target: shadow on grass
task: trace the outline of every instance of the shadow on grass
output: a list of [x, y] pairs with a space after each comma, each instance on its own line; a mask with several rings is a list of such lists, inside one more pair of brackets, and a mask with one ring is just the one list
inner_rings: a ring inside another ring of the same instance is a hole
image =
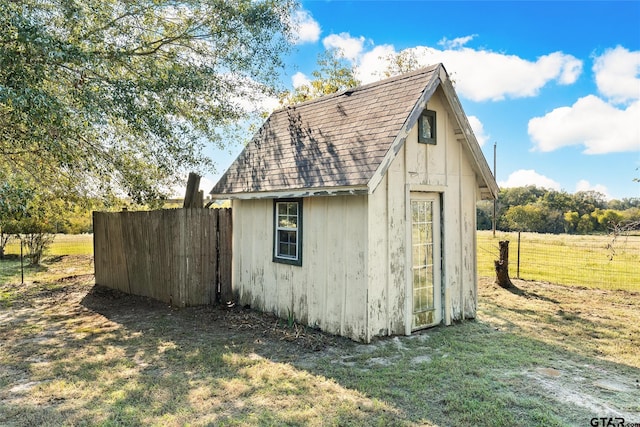
[[501, 288], [510, 292], [515, 295], [527, 298], [531, 298], [556, 304], [560, 304], [558, 300], [546, 297], [537, 293], [524, 290], [518, 287], [514, 284], [507, 288]]
[[[4, 319], [1, 327], [6, 354], [1, 361], [7, 368], [0, 377], [3, 398], [19, 385], [34, 383], [21, 399], [0, 399], [0, 422], [24, 425], [96, 424], [101, 425], [411, 425], [587, 425], [592, 416], [605, 416], [608, 409], [594, 396], [572, 401], [553, 386], [555, 380], [576, 397], [589, 390], [597, 379], [636, 375], [638, 370], [582, 356], [516, 333], [500, 331], [480, 320], [428, 330], [412, 336], [381, 339], [368, 346], [334, 338], [326, 348], [316, 351], [272, 332], [269, 321], [258, 323], [240, 309], [227, 310], [214, 307], [176, 309], [150, 299], [130, 296], [95, 286], [83, 294], [64, 287], [54, 295], [47, 310], [26, 310]], [[611, 400], [624, 403], [639, 396], [637, 390], [614, 392]], [[591, 373], [573, 389], [567, 383], [583, 367], [588, 365]], [[541, 373], [543, 368], [560, 372], [558, 378]], [[610, 405], [610, 411], [630, 411]]]
[[6, 254], [4, 259], [0, 260], [0, 284], [15, 283], [21, 283], [23, 273], [25, 281], [31, 277], [36, 275], [38, 273], [45, 272], [49, 269], [44, 265], [31, 265], [26, 258], [21, 263], [19, 255], [10, 254]]

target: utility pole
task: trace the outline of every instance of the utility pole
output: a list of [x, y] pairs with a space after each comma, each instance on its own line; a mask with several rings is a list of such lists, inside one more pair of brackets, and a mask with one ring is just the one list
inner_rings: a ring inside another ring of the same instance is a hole
[[[492, 229], [493, 236], [495, 239], [496, 227], [496, 222], [497, 198], [494, 198], [493, 203], [493, 208]], [[496, 180], [496, 160], [497, 142], [494, 142], [493, 161], [493, 170], [494, 180]]]

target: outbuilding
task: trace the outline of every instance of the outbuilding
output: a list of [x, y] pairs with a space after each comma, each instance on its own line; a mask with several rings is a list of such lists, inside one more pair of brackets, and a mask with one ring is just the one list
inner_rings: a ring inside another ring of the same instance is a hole
[[361, 342], [369, 342], [375, 336], [411, 334], [415, 330], [475, 317], [477, 308], [476, 232], [476, 201], [497, 198], [497, 185], [442, 63], [427, 68], [274, 111], [211, 191], [212, 198], [232, 200], [233, 230], [232, 286], [239, 303]]

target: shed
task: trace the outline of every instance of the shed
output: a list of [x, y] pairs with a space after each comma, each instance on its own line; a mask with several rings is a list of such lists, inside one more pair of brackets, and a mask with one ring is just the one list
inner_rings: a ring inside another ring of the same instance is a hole
[[233, 225], [232, 286], [239, 303], [361, 342], [369, 342], [375, 336], [411, 334], [415, 330], [475, 317], [477, 306], [476, 235], [476, 201], [497, 198], [498, 187], [442, 63], [420, 70], [274, 111], [211, 191], [212, 198], [232, 199]]

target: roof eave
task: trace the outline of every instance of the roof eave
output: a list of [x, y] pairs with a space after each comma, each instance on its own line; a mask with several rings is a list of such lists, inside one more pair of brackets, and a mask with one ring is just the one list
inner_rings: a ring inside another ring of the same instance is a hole
[[333, 196], [356, 195], [364, 195], [368, 194], [368, 189], [366, 185], [358, 185], [354, 186], [325, 187], [313, 188], [288, 189], [268, 191], [252, 192], [244, 192], [211, 194], [212, 199], [217, 200], [236, 200], [259, 199], [272, 199], [293, 198], [312, 197]]

